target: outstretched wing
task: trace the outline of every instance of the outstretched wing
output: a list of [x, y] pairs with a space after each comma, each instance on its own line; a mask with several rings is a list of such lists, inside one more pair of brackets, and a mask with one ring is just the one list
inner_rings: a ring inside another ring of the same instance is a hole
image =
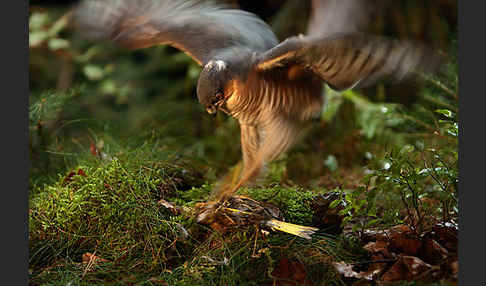
[[256, 51], [264, 51], [275, 46], [278, 42], [270, 27], [255, 15], [241, 10], [229, 9], [228, 7], [207, 2], [191, 0], [84, 0], [74, 10], [74, 23], [92, 37], [111, 40], [129, 48], [134, 49], [166, 44], [173, 46], [183, 51], [192, 57], [200, 64], [206, 63], [221, 50], [235, 46], [250, 49]]
[[426, 73], [434, 71], [440, 63], [440, 57], [424, 46], [405, 41], [400, 41], [387, 38], [357, 33], [350, 34], [337, 34], [328, 37], [302, 36], [289, 38], [275, 47], [261, 54], [255, 68], [260, 71], [267, 71], [275, 68], [297, 66], [311, 71], [328, 83], [330, 87], [336, 90], [342, 90], [355, 87], [363, 87], [371, 85], [380, 80], [400, 81], [418, 72]]

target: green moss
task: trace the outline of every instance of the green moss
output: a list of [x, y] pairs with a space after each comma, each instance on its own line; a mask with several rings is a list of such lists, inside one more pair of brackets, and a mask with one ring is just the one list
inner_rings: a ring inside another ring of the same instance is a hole
[[[61, 176], [55, 184], [41, 186], [30, 199], [30, 210], [29, 221], [31, 252], [30, 263], [32, 267], [42, 267], [62, 257], [68, 256], [75, 261], [80, 261], [82, 253], [96, 251], [97, 255], [112, 262], [150, 269], [163, 269], [181, 257], [180, 249], [175, 241], [184, 235], [182, 225], [186, 220], [181, 216], [174, 215], [164, 207], [158, 204], [158, 200], [166, 194], [166, 189], [172, 187], [176, 190], [181, 184], [175, 179], [192, 181], [196, 175], [186, 170], [182, 172], [182, 167], [175, 162], [159, 164], [155, 166], [136, 165], [126, 157], [115, 158], [97, 165], [80, 165], [73, 169], [73, 173]], [[177, 177], [178, 173], [185, 173], [187, 177]]]
[[287, 188], [279, 186], [269, 188], [246, 188], [238, 193], [250, 196], [252, 198], [264, 202], [270, 203], [278, 207], [284, 214], [286, 221], [297, 224], [310, 225], [312, 220], [312, 216], [313, 212], [311, 208], [311, 203], [312, 199], [317, 193], [317, 192], [296, 187], [291, 187]]

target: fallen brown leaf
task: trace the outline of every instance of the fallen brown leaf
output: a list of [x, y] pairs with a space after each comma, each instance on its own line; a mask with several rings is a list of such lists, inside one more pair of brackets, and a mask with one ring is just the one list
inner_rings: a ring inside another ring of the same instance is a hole
[[431, 268], [431, 266], [420, 259], [416, 257], [410, 256], [402, 256], [402, 260], [411, 274], [413, 275], [411, 276], [416, 276], [421, 273]]
[[456, 253], [457, 252], [458, 242], [458, 229], [457, 227], [452, 225], [453, 224], [438, 224], [433, 227], [432, 228], [433, 233], [434, 231], [436, 241], [450, 252]]
[[424, 238], [424, 240], [422, 248], [420, 251], [420, 257], [426, 262], [432, 264], [438, 264], [444, 259], [448, 256], [448, 251], [443, 247], [436, 241], [433, 239], [429, 237], [430, 238]]
[[430, 269], [431, 266], [420, 259], [416, 257], [412, 256], [401, 256], [399, 260], [381, 277], [380, 282], [387, 284], [393, 282], [407, 280], [405, 281], [410, 281], [424, 272]]
[[394, 255], [391, 254], [388, 249], [389, 243], [385, 241], [378, 241], [374, 242], [369, 242], [362, 248], [374, 255], [378, 254], [383, 258], [394, 258]]
[[397, 230], [390, 233], [389, 238], [390, 245], [389, 250], [400, 253], [401, 252], [407, 255], [416, 256], [421, 248], [422, 246], [422, 242], [418, 234], [414, 231], [407, 227], [403, 227]]
[[345, 277], [350, 278], [364, 279], [370, 281], [374, 280], [382, 271], [386, 265], [383, 263], [369, 263], [372, 265], [367, 269], [369, 270], [365, 271], [357, 272], [353, 270], [353, 266], [352, 264], [348, 264], [342, 261], [340, 262], [333, 262], [332, 264], [337, 271]]
[[361, 238], [364, 242], [375, 241], [388, 241], [393, 234], [406, 232], [411, 231], [410, 227], [402, 224], [401, 225], [397, 225], [392, 227], [388, 229], [367, 229], [362, 232], [362, 234]]
[[339, 211], [343, 209], [344, 207], [342, 203], [339, 203], [336, 207], [332, 208], [330, 206], [332, 202], [341, 198], [340, 193], [334, 192], [323, 194], [317, 196], [312, 200], [311, 207], [314, 213], [312, 223], [315, 226], [319, 228], [326, 229], [327, 233], [339, 234], [343, 231], [343, 227], [341, 225], [344, 216], [339, 214]]
[[364, 279], [360, 279], [362, 280], [359, 280], [353, 283], [352, 286], [370, 286], [374, 285], [372, 281]]
[[345, 263], [346, 262], [340, 261], [342, 262], [333, 262], [332, 264], [338, 273], [342, 274], [345, 277], [350, 277], [357, 278], [358, 274], [358, 273], [353, 270], [353, 265]]
[[297, 261], [291, 261], [286, 257], [282, 257], [279, 261], [277, 265], [271, 274], [275, 278], [272, 285], [285, 286], [301, 286], [299, 285], [311, 286], [312, 284], [307, 278], [307, 273], [304, 265]]
[[384, 230], [369, 229], [365, 229], [361, 234], [361, 240], [365, 243], [372, 241], [385, 240], [387, 236], [386, 235], [386, 231]]

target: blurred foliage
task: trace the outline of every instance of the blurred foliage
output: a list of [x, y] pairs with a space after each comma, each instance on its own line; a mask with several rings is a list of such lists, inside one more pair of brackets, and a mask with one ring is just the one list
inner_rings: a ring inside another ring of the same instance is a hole
[[[387, 145], [379, 156], [369, 155], [370, 161], [366, 167], [367, 175], [362, 178], [364, 185], [348, 190], [343, 190], [343, 196], [338, 201], [345, 206], [339, 213], [347, 215], [342, 224], [348, 224], [352, 221], [356, 222], [354, 229], [363, 229], [378, 225], [393, 225], [405, 222], [420, 233], [438, 222], [451, 222], [457, 225], [458, 211], [458, 139], [459, 129], [456, 112], [457, 108], [457, 64], [449, 66], [447, 82], [456, 86], [447, 87], [439, 78], [428, 78], [429, 85], [423, 91], [423, 102], [417, 103], [414, 109], [398, 112], [397, 110], [390, 112], [390, 117], [381, 121], [381, 125], [387, 125], [387, 120], [398, 119], [391, 127], [394, 135], [402, 139], [397, 141], [387, 138]], [[382, 113], [389, 113], [389, 109], [382, 106]]]
[[[196, 101], [195, 86], [201, 68], [190, 58], [173, 47], [162, 46], [136, 51], [128, 51], [107, 43], [95, 43], [88, 41], [71, 28], [68, 21], [70, 0], [63, 5], [58, 1], [31, 1], [29, 21], [29, 88], [30, 199], [29, 218], [31, 285], [156, 284], [159, 280], [172, 285], [222, 285], [259, 285], [272, 282], [272, 272], [282, 256], [305, 263], [308, 271], [307, 275], [315, 285], [345, 285], [330, 265], [331, 260], [357, 261], [364, 256], [357, 250], [359, 243], [352, 237], [333, 237], [319, 231], [310, 242], [279, 233], [254, 243], [255, 230], [247, 229], [224, 237], [195, 223], [191, 214], [173, 215], [156, 202], [163, 197], [176, 205], [190, 210], [196, 203], [206, 201], [216, 181], [241, 159], [238, 122], [224, 114], [208, 117]], [[419, 0], [393, 1], [379, 0], [377, 12], [369, 28], [372, 33], [419, 40], [438, 48], [452, 60], [442, 74], [425, 80], [425, 84], [414, 82], [391, 86], [380, 85], [362, 90], [337, 93], [327, 88], [327, 100], [320, 118], [313, 124], [304, 140], [288, 153], [269, 165], [267, 174], [258, 185], [242, 189], [240, 193], [274, 204], [283, 210], [286, 220], [294, 223], [311, 224], [312, 218], [310, 203], [315, 195], [330, 191], [340, 191], [345, 222], [357, 231], [370, 227], [406, 223], [417, 229], [425, 229], [436, 221], [457, 222], [458, 147], [457, 0]], [[305, 32], [309, 2], [297, 0], [264, 0], [259, 2], [227, 0], [231, 4], [256, 13], [271, 25], [280, 39]], [[81, 261], [82, 253], [92, 252], [109, 261], [87, 268]], [[190, 230], [185, 239], [182, 229]], [[254, 247], [259, 255], [252, 258]]]

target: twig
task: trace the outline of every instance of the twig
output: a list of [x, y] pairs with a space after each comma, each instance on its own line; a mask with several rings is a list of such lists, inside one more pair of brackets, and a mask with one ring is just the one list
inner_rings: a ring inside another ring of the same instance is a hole
[[257, 241], [259, 230], [258, 225], [256, 228], [255, 237], [253, 251], [251, 257], [253, 258], [257, 258], [260, 257], [255, 254], [256, 249]]
[[81, 279], [83, 279], [94, 263], [94, 262], [96, 258], [96, 256], [95, 255], [97, 250], [95, 250], [92, 255], [91, 255], [89, 260], [85, 268], [81, 277]]

